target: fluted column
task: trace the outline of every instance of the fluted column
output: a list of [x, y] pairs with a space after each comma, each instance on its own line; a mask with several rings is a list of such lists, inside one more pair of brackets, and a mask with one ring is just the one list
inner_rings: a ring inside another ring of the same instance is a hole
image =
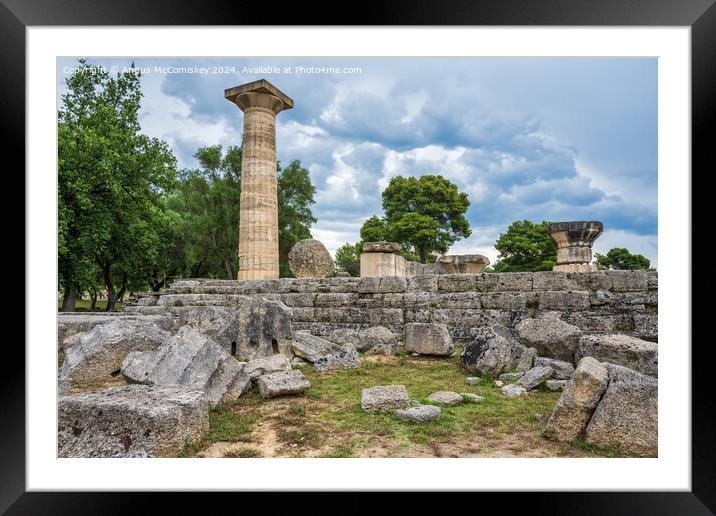
[[270, 279], [279, 278], [278, 219], [276, 161], [276, 139], [275, 116], [279, 112], [293, 107], [293, 101], [267, 81], [261, 80], [226, 90], [225, 97], [235, 103], [244, 113], [240, 207], [239, 248], [239, 280]]

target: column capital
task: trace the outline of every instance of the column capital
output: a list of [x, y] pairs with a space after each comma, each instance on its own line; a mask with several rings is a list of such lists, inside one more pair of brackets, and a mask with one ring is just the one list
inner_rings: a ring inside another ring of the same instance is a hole
[[266, 108], [272, 111], [275, 115], [284, 110], [293, 108], [293, 100], [265, 79], [262, 79], [231, 88], [225, 90], [225, 98], [235, 104], [243, 111], [249, 108], [256, 107]]

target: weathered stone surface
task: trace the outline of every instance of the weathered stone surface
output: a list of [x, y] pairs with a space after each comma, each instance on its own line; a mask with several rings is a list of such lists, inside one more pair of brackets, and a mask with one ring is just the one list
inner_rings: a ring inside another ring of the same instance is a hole
[[658, 347], [656, 343], [621, 334], [608, 334], [604, 335], [585, 335], [581, 337], [575, 355], [575, 361], [587, 356], [591, 356], [602, 362], [608, 362], [624, 366], [652, 376], [658, 376]]
[[388, 242], [382, 241], [380, 242], [364, 242], [362, 248], [363, 252], [374, 253], [395, 253], [400, 251], [402, 247], [399, 243], [393, 242]]
[[191, 326], [219, 343], [225, 351], [243, 362], [272, 355], [277, 351], [291, 357], [292, 331], [291, 324], [292, 310], [280, 301], [266, 299], [259, 297], [237, 296], [233, 306], [190, 306], [188, 300], [184, 300], [180, 305], [170, 307], [170, 312], [175, 315], [176, 327], [187, 325]]
[[513, 384], [509, 384], [501, 388], [501, 393], [506, 396], [511, 397], [515, 397], [522, 396], [527, 394], [527, 390], [523, 387], [519, 385]]
[[361, 405], [364, 410], [371, 412], [384, 412], [407, 408], [410, 402], [407, 390], [404, 385], [391, 385], [387, 386], [378, 386], [362, 389], [361, 396]]
[[264, 79], [263, 79], [224, 90], [225, 98], [238, 106], [244, 113], [242, 148], [239, 241], [239, 265], [238, 280], [278, 278], [279, 274], [277, 177], [276, 179], [276, 134], [275, 117], [280, 111], [293, 108], [293, 100]]
[[296, 278], [325, 278], [332, 275], [334, 268], [333, 260], [324, 245], [316, 239], [305, 239], [296, 243], [291, 249], [288, 255], [288, 261], [290, 269]]
[[171, 317], [165, 314], [159, 315], [148, 315], [135, 314], [128, 312], [113, 312], [109, 313], [99, 312], [59, 312], [57, 319], [58, 349], [64, 350], [73, 346], [78, 339], [84, 334], [92, 330], [97, 326], [117, 321], [128, 321], [132, 320], [156, 324], [161, 330], [170, 331], [172, 328], [172, 321]]
[[653, 457], [658, 456], [658, 383], [655, 378], [618, 365], [604, 364], [609, 372], [609, 384], [584, 433], [584, 441], [605, 448], [616, 448], [631, 455]]
[[285, 355], [277, 354], [269, 357], [253, 360], [246, 363], [244, 367], [245, 373], [249, 375], [252, 379], [256, 379], [260, 376], [276, 372], [291, 370], [291, 362]]
[[[534, 366], [541, 366], [550, 367], [553, 371], [552, 378], [559, 380], [566, 380], [570, 379], [574, 371], [574, 367], [571, 363], [545, 357], [537, 357], [534, 361]], [[581, 358], [580, 356], [577, 361]]]
[[455, 392], [449, 391], [438, 391], [429, 395], [426, 400], [432, 403], [436, 403], [448, 406], [454, 406], [458, 405], [463, 402], [463, 397], [459, 394]]
[[337, 352], [341, 349], [339, 345], [325, 339], [307, 333], [302, 331], [296, 331], [293, 335], [293, 342], [292, 349], [294, 354], [312, 363], [324, 356]]
[[441, 415], [441, 409], [434, 405], [420, 405], [404, 409], [399, 409], [395, 411], [395, 416], [402, 420], [417, 423], [427, 423], [436, 420]]
[[439, 355], [444, 356], [451, 355], [454, 351], [454, 345], [449, 333], [447, 326], [445, 324], [425, 323], [410, 323], [405, 325], [405, 330], [404, 343], [406, 351], [413, 352], [424, 355]]
[[581, 333], [579, 328], [562, 320], [557, 312], [543, 312], [534, 318], [525, 318], [515, 326], [520, 340], [527, 345], [536, 348], [540, 355], [560, 360], [572, 362], [574, 358], [574, 354], [578, 344]]
[[98, 457], [129, 456], [174, 457], [183, 447], [185, 442], [199, 439], [208, 429], [208, 406], [206, 396], [202, 389], [173, 386], [158, 386], [132, 385], [112, 388], [101, 391], [60, 397], [58, 405], [58, 456], [63, 457]]
[[513, 382], [518, 380], [525, 374], [522, 372], [506, 372], [508, 373], [503, 373], [499, 375], [499, 380], [503, 381], [504, 382]]
[[470, 371], [474, 371], [495, 376], [505, 370], [516, 366], [527, 349], [514, 337], [509, 329], [496, 325], [485, 329], [472, 341], [465, 344], [460, 356], [463, 367]]
[[476, 274], [481, 272], [484, 268], [488, 266], [490, 262], [488, 258], [482, 255], [476, 254], [469, 254], [467, 255], [452, 255], [444, 256], [438, 259], [438, 262], [443, 268], [447, 274]]
[[90, 331], [80, 336], [75, 344], [65, 350], [65, 357], [60, 370], [60, 376], [69, 378], [70, 392], [85, 390], [96, 390], [112, 386], [124, 385], [124, 381], [118, 373], [126, 356], [133, 351], [147, 351], [157, 349], [172, 336], [154, 324], [134, 319], [119, 318], [108, 323], [97, 325]]
[[325, 372], [340, 369], [347, 369], [359, 367], [361, 363], [360, 358], [355, 348], [352, 344], [345, 344], [337, 351], [321, 357], [315, 360], [313, 364], [316, 371]]
[[475, 385], [479, 385], [481, 378], [479, 377], [466, 377], [465, 379], [465, 383], [468, 385], [474, 386]]
[[157, 350], [144, 352], [132, 352], [124, 360], [121, 370], [122, 376], [130, 383], [153, 385], [184, 385], [202, 388], [206, 392], [210, 402], [214, 404], [235, 399], [248, 389], [250, 380], [244, 369], [244, 364], [238, 362], [230, 356], [215, 342], [191, 327], [185, 326]]
[[551, 391], [562, 391], [567, 384], [568, 380], [564, 380], [548, 379], [545, 383], [547, 389]]
[[544, 433], [545, 437], [561, 441], [571, 441], [581, 436], [609, 383], [609, 374], [606, 368], [595, 359], [591, 357], [585, 357], [579, 361], [572, 377], [566, 385], [547, 423]]
[[473, 393], [459, 393], [463, 398], [463, 400], [472, 403], [479, 403], [483, 401], [484, 401], [484, 397]]
[[330, 332], [326, 337], [326, 339], [337, 344], [352, 344], [359, 352], [369, 351], [369, 354], [378, 354], [391, 355], [395, 353], [398, 345], [397, 336], [387, 328], [382, 326], [375, 326], [363, 330], [353, 329], [336, 329]]
[[536, 366], [525, 373], [517, 382], [517, 384], [522, 386], [528, 390], [532, 390], [551, 377], [553, 373], [552, 367], [542, 366]]
[[515, 367], [516, 370], [523, 373], [527, 371], [533, 367], [534, 361], [538, 357], [538, 352], [536, 348], [530, 347], [525, 350], [520, 356]]
[[590, 264], [592, 257], [592, 246], [594, 241], [603, 232], [603, 223], [598, 221], [568, 221], [564, 222], [555, 222], [548, 224], [548, 232], [557, 245], [557, 265], [552, 269], [556, 271], [573, 272], [591, 271], [596, 268]]
[[587, 310], [590, 305], [590, 294], [586, 291], [576, 291], [572, 292], [558, 291], [543, 291], [538, 293], [539, 308], [542, 310]]
[[306, 391], [310, 387], [310, 383], [300, 370], [291, 370], [289, 371], [282, 371], [263, 375], [257, 378], [257, 383], [260, 396], [264, 398], [271, 398], [284, 395], [300, 394]]

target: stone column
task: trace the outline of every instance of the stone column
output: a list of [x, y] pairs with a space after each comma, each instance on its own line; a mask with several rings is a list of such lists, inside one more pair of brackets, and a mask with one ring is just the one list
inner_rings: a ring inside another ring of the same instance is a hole
[[596, 270], [595, 266], [591, 264], [592, 258], [592, 244], [601, 234], [603, 230], [603, 222], [595, 221], [570, 221], [552, 223], [548, 224], [548, 232], [558, 245], [557, 258], [557, 265], [553, 267], [553, 271], [570, 272], [587, 272]]
[[225, 90], [225, 98], [236, 104], [244, 114], [240, 207], [239, 250], [238, 280], [274, 279], [279, 277], [278, 221], [277, 205], [276, 142], [275, 116], [280, 112], [293, 107], [293, 101], [265, 79], [252, 82]]

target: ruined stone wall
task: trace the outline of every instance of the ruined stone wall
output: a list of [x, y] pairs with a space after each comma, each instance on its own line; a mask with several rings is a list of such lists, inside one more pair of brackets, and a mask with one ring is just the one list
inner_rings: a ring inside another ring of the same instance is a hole
[[141, 298], [138, 306], [127, 309], [147, 313], [175, 304], [208, 305], [230, 305], [236, 302], [238, 296], [257, 296], [280, 301], [292, 308], [293, 328], [324, 336], [336, 328], [364, 328], [380, 325], [402, 335], [404, 324], [412, 322], [431, 322], [447, 324], [454, 339], [469, 340], [480, 327], [496, 324], [512, 327], [525, 317], [533, 317], [544, 311], [557, 311], [561, 318], [587, 332], [625, 333], [653, 341], [657, 341], [658, 275], [642, 271], [605, 271], [581, 273], [550, 272], [531, 273], [494, 273], [443, 275], [426, 275], [410, 277], [298, 279], [263, 280], [242, 282], [204, 279], [176, 281], [164, 295]]

